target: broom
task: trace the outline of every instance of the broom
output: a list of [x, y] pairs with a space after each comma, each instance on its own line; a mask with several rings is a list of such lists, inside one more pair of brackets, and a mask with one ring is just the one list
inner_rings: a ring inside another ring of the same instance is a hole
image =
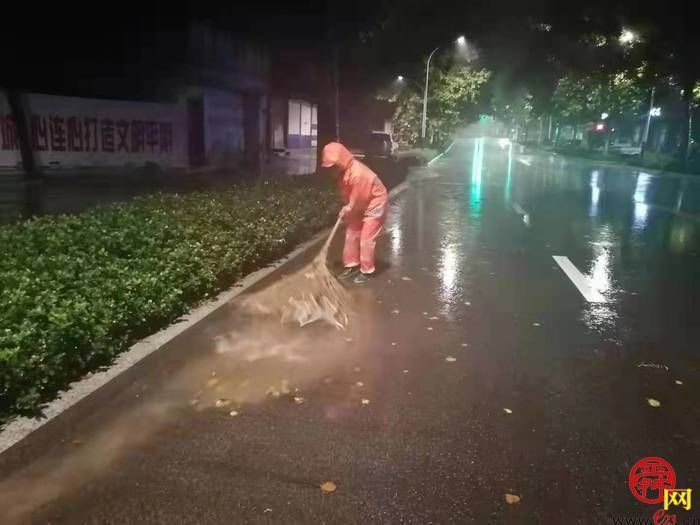
[[329, 236], [318, 255], [308, 264], [301, 269], [249, 298], [244, 305], [258, 313], [281, 315], [282, 322], [298, 322], [301, 327], [318, 320], [322, 320], [340, 329], [346, 329], [351, 309], [350, 294], [338, 281], [327, 267], [327, 256], [330, 245], [342, 221], [339, 217]]

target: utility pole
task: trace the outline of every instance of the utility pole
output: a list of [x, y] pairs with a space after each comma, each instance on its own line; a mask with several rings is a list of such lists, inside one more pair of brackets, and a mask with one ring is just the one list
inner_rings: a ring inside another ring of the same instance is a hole
[[646, 149], [650, 127], [652, 112], [654, 106], [655, 92], [655, 85], [651, 91], [650, 104], [647, 116], [643, 138], [642, 143], [640, 149], [640, 158], [643, 158]]
[[339, 106], [339, 76], [338, 53], [338, 45], [335, 41], [333, 48], [333, 72], [334, 94], [335, 131], [335, 140], [340, 141], [340, 129]]
[[336, 27], [334, 23], [335, 19], [329, 11], [327, 15], [326, 31], [326, 45], [321, 47], [318, 51], [317, 59], [319, 60], [319, 77], [318, 88], [319, 92], [317, 112], [317, 169], [320, 168], [323, 147], [329, 142], [338, 140], [339, 131], [338, 118], [338, 105], [337, 72]]

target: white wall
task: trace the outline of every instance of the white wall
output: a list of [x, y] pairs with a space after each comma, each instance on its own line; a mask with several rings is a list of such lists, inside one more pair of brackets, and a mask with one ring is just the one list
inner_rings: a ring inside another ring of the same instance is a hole
[[[119, 166], [142, 165], [147, 162], [155, 162], [162, 166], [183, 167], [188, 165], [186, 112], [185, 108], [179, 105], [55, 96], [51, 95], [29, 94], [27, 98], [31, 122], [32, 142], [38, 161], [42, 166], [63, 167]], [[5, 95], [0, 92], [0, 166], [15, 166], [20, 160], [19, 147], [8, 139], [16, 132]]]

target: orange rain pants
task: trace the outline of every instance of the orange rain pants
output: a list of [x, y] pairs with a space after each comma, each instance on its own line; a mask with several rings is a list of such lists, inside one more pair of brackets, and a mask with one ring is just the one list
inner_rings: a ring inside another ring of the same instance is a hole
[[341, 210], [340, 214], [344, 219], [347, 226], [343, 256], [343, 263], [346, 268], [360, 266], [362, 273], [369, 274], [375, 272], [375, 250], [377, 238], [381, 234], [387, 215], [388, 192], [378, 176], [369, 168], [358, 160], [340, 143], [332, 142], [324, 147], [322, 155], [322, 167], [336, 167], [339, 173], [338, 184], [345, 205]]

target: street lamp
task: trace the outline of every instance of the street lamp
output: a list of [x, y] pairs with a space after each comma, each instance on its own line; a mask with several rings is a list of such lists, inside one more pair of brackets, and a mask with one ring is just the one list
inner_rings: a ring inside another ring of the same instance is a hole
[[400, 75], [397, 76], [397, 81], [399, 82], [403, 82], [404, 80], [404, 76]]
[[[423, 107], [421, 131], [421, 136], [423, 143], [425, 143], [427, 123], [427, 104], [429, 80], [430, 62], [433, 56], [440, 48], [438, 45], [429, 55], [426, 64], [426, 71], [424, 88]], [[462, 47], [466, 47], [467, 43], [466, 38], [461, 34], [455, 41], [458, 46]]]
[[639, 36], [633, 31], [628, 28], [623, 28], [623, 29], [618, 39], [621, 44], [627, 46], [631, 46], [639, 40]]

